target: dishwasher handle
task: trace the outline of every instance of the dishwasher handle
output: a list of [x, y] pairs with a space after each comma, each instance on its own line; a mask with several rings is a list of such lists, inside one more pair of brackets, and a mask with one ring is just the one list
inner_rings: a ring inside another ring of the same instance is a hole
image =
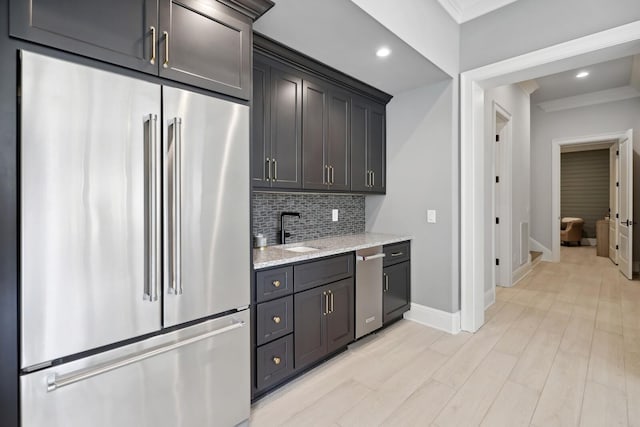
[[384, 253], [380, 253], [376, 254], [368, 256], [359, 256], [361, 255], [356, 256], [357, 261], [367, 261], [382, 258], [383, 258], [387, 255]]

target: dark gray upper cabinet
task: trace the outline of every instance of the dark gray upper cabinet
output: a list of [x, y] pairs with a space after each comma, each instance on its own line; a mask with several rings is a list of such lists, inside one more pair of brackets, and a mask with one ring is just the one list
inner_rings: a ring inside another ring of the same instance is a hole
[[[260, 54], [255, 58], [268, 58], [271, 64], [280, 64], [290, 70], [290, 77], [296, 76], [302, 81], [302, 129], [301, 186], [287, 186], [294, 189], [385, 194], [386, 187], [385, 105], [391, 99], [389, 95], [256, 33], [254, 37], [254, 51]], [[262, 111], [258, 105], [259, 99], [267, 96], [260, 80], [264, 78], [266, 72], [258, 65], [254, 70], [255, 85], [262, 85], [254, 88], [254, 138], [258, 139], [254, 144], [254, 187], [275, 187], [268, 183], [268, 169], [265, 165], [266, 156], [261, 140], [266, 131], [264, 120], [257, 117]]]
[[251, 60], [250, 62], [252, 41], [251, 20], [247, 17], [224, 5], [215, 1], [205, 3], [195, 0], [162, 0], [160, 4], [159, 50], [160, 76], [236, 97], [250, 100]]
[[254, 76], [252, 120], [252, 140], [253, 154], [252, 179], [254, 187], [294, 189], [302, 188], [301, 148], [302, 133], [302, 80], [288, 69], [256, 54], [254, 61]]
[[328, 122], [327, 115], [327, 107], [328, 89], [321, 85], [305, 80], [303, 83], [303, 109], [304, 113], [303, 120], [303, 188], [308, 189], [328, 189], [328, 159], [326, 158], [325, 147], [327, 139]]
[[157, 75], [243, 99], [250, 99], [251, 73], [252, 20], [274, 5], [270, 0], [227, 0], [203, 2], [196, 0], [114, 0], [110, 1], [92, 0], [10, 0], [10, 35], [151, 74]]
[[350, 96], [344, 91], [332, 85], [303, 80], [303, 184], [304, 189], [324, 189], [346, 191], [350, 190], [349, 160], [350, 156], [349, 147], [350, 136], [349, 132], [350, 104]]
[[157, 62], [152, 63], [154, 41], [151, 28], [153, 27], [158, 35], [158, 0], [115, 0], [109, 1], [87, 0], [10, 0], [10, 35], [38, 43], [58, 48], [157, 75], [158, 69]]
[[386, 123], [385, 106], [358, 96], [353, 96], [351, 111], [351, 190], [359, 192], [384, 193], [386, 189]]

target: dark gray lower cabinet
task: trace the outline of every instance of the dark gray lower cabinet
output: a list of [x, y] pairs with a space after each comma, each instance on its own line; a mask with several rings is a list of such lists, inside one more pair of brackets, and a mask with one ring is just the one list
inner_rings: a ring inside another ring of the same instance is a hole
[[354, 289], [353, 278], [349, 278], [324, 286], [296, 294], [294, 298], [295, 311], [294, 316], [295, 368], [300, 369], [321, 359], [325, 356], [345, 346], [354, 340]]
[[294, 367], [293, 362], [293, 336], [289, 335], [260, 347], [257, 350], [256, 359], [256, 369], [257, 379], [256, 384], [258, 389], [266, 389], [289, 377], [293, 372]]
[[300, 372], [345, 347], [354, 340], [354, 253], [347, 253], [317, 260], [256, 271], [253, 304], [254, 322], [252, 330], [253, 368], [254, 383], [252, 389], [252, 398], [256, 398]]
[[403, 313], [410, 309], [411, 295], [411, 275], [410, 252], [410, 242], [408, 241], [387, 245], [385, 245], [383, 249], [385, 256], [383, 264], [383, 325], [402, 317]]

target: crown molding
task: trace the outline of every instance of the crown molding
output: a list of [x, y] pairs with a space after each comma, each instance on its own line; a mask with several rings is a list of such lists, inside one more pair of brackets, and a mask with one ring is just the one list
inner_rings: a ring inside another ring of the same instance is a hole
[[462, 6], [457, 0], [438, 0], [440, 4], [451, 17], [453, 18], [456, 23], [460, 24], [463, 22], [462, 17], [463, 13]]
[[633, 98], [640, 97], [640, 91], [630, 86], [623, 86], [617, 88], [609, 89], [570, 97], [562, 98], [550, 101], [538, 103], [537, 106], [546, 112], [552, 112], [577, 108], [629, 99]]
[[458, 0], [438, 0], [440, 4], [451, 16], [459, 25], [466, 22], [505, 6], [518, 0], [477, 0], [473, 2]]

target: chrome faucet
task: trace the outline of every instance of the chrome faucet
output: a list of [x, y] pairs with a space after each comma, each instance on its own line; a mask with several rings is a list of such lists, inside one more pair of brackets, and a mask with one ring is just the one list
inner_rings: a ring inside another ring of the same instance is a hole
[[280, 229], [281, 243], [284, 244], [286, 243], [286, 237], [291, 237], [290, 233], [285, 232], [284, 225], [284, 217], [287, 216], [294, 216], [300, 218], [300, 213], [298, 212], [282, 212], [280, 215]]

